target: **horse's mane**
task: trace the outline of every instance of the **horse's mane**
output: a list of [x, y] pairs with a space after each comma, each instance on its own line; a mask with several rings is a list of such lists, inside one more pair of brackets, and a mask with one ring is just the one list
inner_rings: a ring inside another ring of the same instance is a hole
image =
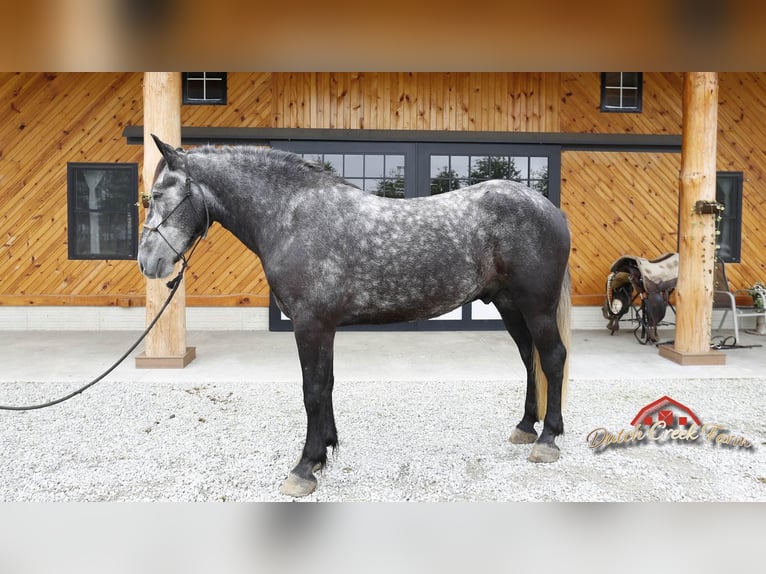
[[[200, 154], [206, 156], [224, 156], [234, 161], [252, 161], [258, 165], [269, 166], [279, 169], [285, 169], [296, 176], [302, 175], [313, 180], [317, 178], [324, 178], [330, 183], [343, 183], [347, 185], [351, 185], [340, 176], [323, 165], [315, 162], [309, 161], [294, 153], [283, 150], [268, 147], [252, 146], [245, 145], [241, 146], [217, 146], [207, 145], [187, 150], [191, 154]], [[158, 173], [162, 166], [158, 166]]]

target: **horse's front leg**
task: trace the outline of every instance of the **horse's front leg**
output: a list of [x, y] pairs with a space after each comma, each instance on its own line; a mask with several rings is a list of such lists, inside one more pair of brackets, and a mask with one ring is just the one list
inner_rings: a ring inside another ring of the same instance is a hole
[[279, 489], [282, 494], [297, 497], [306, 496], [315, 490], [317, 482], [313, 472], [325, 465], [327, 457], [327, 446], [337, 447], [337, 433], [335, 425], [332, 402], [333, 379], [333, 350], [335, 329], [316, 326], [304, 327], [296, 325], [295, 334], [302, 371], [304, 404], [307, 416], [307, 430], [305, 444], [299, 460]]

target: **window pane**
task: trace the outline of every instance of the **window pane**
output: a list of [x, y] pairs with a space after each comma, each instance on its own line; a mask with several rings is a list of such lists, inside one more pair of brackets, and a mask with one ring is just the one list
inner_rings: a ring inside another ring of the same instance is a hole
[[399, 178], [404, 179], [405, 171], [405, 159], [403, 155], [385, 155], [385, 176], [391, 178]]
[[734, 195], [736, 187], [736, 179], [719, 175], [717, 178], [717, 201], [726, 205], [732, 205]]
[[205, 100], [212, 100], [221, 101], [225, 99], [225, 94], [224, 83], [221, 79], [216, 78], [212, 79], [208, 79], [205, 86]]
[[607, 107], [618, 108], [621, 106], [621, 102], [620, 95], [621, 93], [619, 89], [615, 89], [607, 88], [604, 94], [604, 105]]
[[104, 181], [106, 174], [105, 170], [95, 169], [83, 169], [78, 172], [77, 193], [77, 208], [84, 210], [98, 210], [103, 200], [104, 190]]
[[132, 222], [131, 214], [123, 213], [112, 213], [108, 214], [101, 214], [101, 224], [99, 229], [100, 237], [100, 250], [98, 253], [103, 256], [116, 255], [120, 253], [130, 238]]
[[491, 179], [509, 179], [509, 158], [501, 156], [488, 157], [489, 164], [489, 168], [487, 176]]
[[732, 258], [733, 252], [732, 252], [735, 241], [735, 229], [734, 220], [730, 219], [722, 219], [719, 223], [720, 236], [718, 236], [718, 242], [719, 246], [718, 255], [723, 261], [730, 261]]
[[384, 156], [380, 155], [366, 155], [364, 158], [364, 173], [365, 177], [370, 177], [379, 178], [384, 176]]
[[405, 198], [405, 186], [404, 177], [393, 180], [393, 188], [394, 190], [393, 197], [400, 198]]
[[200, 79], [195, 79], [189, 78], [186, 85], [187, 89], [187, 99], [194, 100], [203, 100], [205, 96], [205, 84], [204, 80]]
[[430, 166], [431, 178], [449, 177], [450, 168], [449, 165], [449, 156], [433, 155], [431, 158]]
[[[511, 158], [513, 165], [512, 175], [511, 179], [519, 181], [526, 181], [529, 177], [529, 172], [528, 168], [529, 158], [525, 156], [520, 157], [513, 157]], [[513, 175], [515, 172], [515, 178]]]
[[638, 91], [636, 90], [629, 89], [624, 91], [623, 92], [622, 108], [637, 108], [639, 104], [638, 95]]
[[403, 180], [396, 180], [378, 180], [377, 188], [373, 190], [377, 195], [392, 198], [404, 198], [404, 187]]
[[451, 170], [455, 173], [456, 177], [463, 178], [469, 178], [469, 156], [451, 156]]
[[605, 85], [608, 87], [621, 87], [621, 72], [606, 72], [604, 77]]
[[[74, 247], [74, 253], [79, 256], [87, 256], [93, 253], [90, 234], [91, 230], [91, 218], [89, 213], [80, 212], [75, 214], [76, 241]], [[96, 254], [98, 251], [96, 245]]]
[[638, 87], [639, 83], [639, 72], [622, 72], [622, 86], [625, 87], [634, 87], [632, 88]]
[[322, 163], [322, 155], [320, 154], [302, 154], [302, 157], [307, 161], [315, 163], [321, 165]]
[[328, 169], [333, 172], [339, 175], [343, 175], [343, 156], [340, 154], [326, 154], [324, 157], [324, 162]]
[[383, 180], [375, 178], [364, 178], [364, 185], [363, 190], [370, 192], [377, 193], [382, 186], [382, 182]]
[[548, 157], [530, 157], [530, 162], [531, 178], [540, 178], [542, 174], [547, 174], [548, 166]]
[[489, 178], [489, 158], [485, 156], [472, 156], [470, 160], [470, 181], [473, 183], [483, 181]]
[[343, 176], [347, 178], [350, 177], [363, 177], [364, 173], [364, 155], [350, 155], [345, 155], [345, 159]]

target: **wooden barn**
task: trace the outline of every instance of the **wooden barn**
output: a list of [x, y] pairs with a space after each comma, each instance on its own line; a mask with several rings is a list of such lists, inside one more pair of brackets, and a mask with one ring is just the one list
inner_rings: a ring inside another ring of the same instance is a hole
[[[649, 258], [678, 249], [683, 74], [646, 72], [475, 73], [183, 72], [182, 136], [184, 145], [245, 144], [279, 147], [321, 161], [367, 191], [399, 197], [424, 196], [492, 177], [517, 178], [544, 193], [566, 213], [572, 229], [571, 270], [575, 328], [601, 328], [606, 275], [612, 262], [624, 253]], [[0, 329], [134, 329], [143, 327], [146, 283], [135, 262], [137, 239], [145, 213], [138, 200], [143, 188], [143, 73], [2, 73], [0, 83]], [[721, 224], [721, 252], [733, 288], [744, 288], [766, 278], [766, 73], [719, 73], [716, 198], [727, 206]], [[258, 259], [218, 225], [199, 248], [185, 280], [189, 329], [269, 329], [269, 288]], [[492, 327], [496, 322], [491, 309], [477, 302], [442, 319], [410, 327], [464, 329]], [[272, 308], [271, 328], [281, 328], [284, 322]]]

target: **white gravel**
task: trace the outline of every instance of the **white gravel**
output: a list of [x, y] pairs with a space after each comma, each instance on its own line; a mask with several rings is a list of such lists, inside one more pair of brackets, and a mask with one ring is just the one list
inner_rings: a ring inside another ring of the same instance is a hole
[[[557, 440], [563, 454], [557, 464], [537, 465], [526, 462], [530, 445], [510, 445], [506, 439], [520, 414], [524, 391], [521, 381], [377, 382], [337, 382], [334, 397], [341, 444], [319, 477], [319, 488], [304, 500], [327, 501], [766, 501], [766, 408], [764, 379], [712, 380], [575, 380], [570, 383], [565, 419], [566, 434]], [[298, 456], [306, 430], [299, 382], [124, 383], [106, 380], [76, 398], [52, 408], [19, 413], [1, 412], [0, 447], [4, 462], [0, 467], [0, 501], [284, 501], [277, 488]], [[585, 441], [589, 432], [602, 426], [614, 432], [627, 427], [639, 408], [666, 394], [692, 408], [704, 423], [716, 422], [754, 444], [748, 449], [717, 445], [706, 440], [649, 442], [594, 451]], [[16, 404], [51, 398], [72, 390], [72, 384], [19, 382], [0, 384], [4, 404]]]

